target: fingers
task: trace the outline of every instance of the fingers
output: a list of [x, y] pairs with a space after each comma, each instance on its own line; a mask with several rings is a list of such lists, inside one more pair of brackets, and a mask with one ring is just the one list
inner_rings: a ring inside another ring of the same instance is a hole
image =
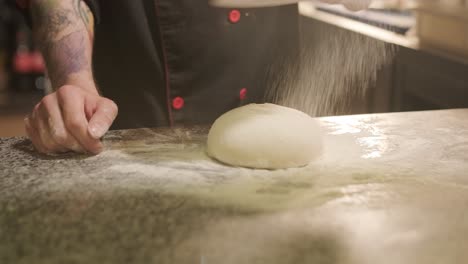
[[40, 112], [41, 107], [39, 107], [38, 112], [37, 110], [34, 114], [39, 116], [33, 118], [33, 126], [35, 129], [36, 133], [40, 139], [42, 144], [46, 150], [47, 153], [58, 153], [65, 152], [68, 150], [67, 149], [56, 142], [51, 135], [51, 131], [50, 131], [46, 122], [47, 122], [47, 117], [43, 115], [41, 115], [41, 110]]
[[65, 152], [71, 150], [75, 152], [84, 153], [85, 151], [80, 145], [78, 141], [73, 137], [65, 127], [63, 119], [57, 97], [55, 94], [44, 97], [38, 110], [38, 114], [41, 116], [39, 125], [45, 133], [41, 134], [43, 142], [51, 142], [52, 146], [46, 146], [50, 149], [56, 150], [56, 152]]
[[92, 94], [85, 92], [78, 87], [72, 86], [64, 86], [56, 92], [44, 97], [41, 101], [34, 109], [30, 117], [25, 118], [25, 127], [29, 137], [38, 151], [45, 153], [52, 153], [65, 152], [71, 150], [77, 152], [88, 152], [96, 154], [102, 151], [103, 146], [99, 139], [105, 134], [113, 122], [117, 115], [118, 109], [114, 102], [108, 99]]
[[33, 144], [38, 151], [46, 154], [66, 152], [72, 150], [76, 152], [84, 152], [75, 139], [65, 130], [61, 117], [60, 111], [55, 94], [52, 94], [45, 97], [35, 106], [31, 115], [24, 119], [26, 131]]
[[31, 117], [27, 116], [24, 120], [25, 125], [25, 129], [29, 138], [33, 144], [36, 150], [42, 153], [49, 153], [49, 151], [43, 144], [37, 132], [36, 134], [36, 128], [32, 126]]
[[35, 106], [31, 116], [25, 119], [25, 127], [33, 143], [39, 151], [45, 153], [63, 152], [66, 150], [56, 143], [51, 137], [47, 127], [43, 121], [44, 117], [40, 113], [40, 109], [43, 104], [44, 99]]
[[95, 139], [99, 139], [104, 136], [104, 135], [108, 130], [112, 124], [116, 117], [118, 113], [118, 108], [116, 104], [112, 101], [103, 97], [97, 104], [95, 113], [94, 113], [89, 122], [88, 129], [89, 134]]
[[61, 111], [65, 127], [66, 127], [68, 131], [79, 143], [86, 151], [96, 154], [102, 151], [103, 147], [100, 141], [90, 136], [88, 132], [88, 121], [85, 114], [85, 97], [77, 87], [71, 86], [64, 86], [57, 91], [58, 101], [61, 106]]

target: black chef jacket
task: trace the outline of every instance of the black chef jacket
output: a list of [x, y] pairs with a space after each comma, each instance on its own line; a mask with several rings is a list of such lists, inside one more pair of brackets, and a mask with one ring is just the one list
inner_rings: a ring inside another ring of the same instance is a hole
[[103, 95], [115, 101], [119, 107], [119, 114], [112, 128], [127, 128], [169, 126], [191, 124], [209, 124], [226, 111], [244, 104], [263, 101], [266, 87], [271, 76], [270, 68], [296, 56], [298, 49], [298, 12], [297, 5], [251, 9], [229, 9], [212, 7], [204, 0], [86, 0], [96, 19], [93, 65], [96, 82]]

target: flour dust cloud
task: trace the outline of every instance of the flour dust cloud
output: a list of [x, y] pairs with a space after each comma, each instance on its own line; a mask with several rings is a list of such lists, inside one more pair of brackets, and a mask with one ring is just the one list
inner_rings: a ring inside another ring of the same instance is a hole
[[386, 64], [391, 63], [396, 51], [395, 46], [355, 33], [316, 22], [310, 23], [304, 22], [301, 26], [301, 38], [298, 58], [284, 60], [272, 66], [268, 71], [268, 77], [269, 81], [266, 96], [266, 101], [297, 109], [307, 113], [312, 116], [323, 116], [345, 114], [351, 114], [351, 104], [357, 98], [363, 101], [367, 91], [376, 81], [377, 71]]

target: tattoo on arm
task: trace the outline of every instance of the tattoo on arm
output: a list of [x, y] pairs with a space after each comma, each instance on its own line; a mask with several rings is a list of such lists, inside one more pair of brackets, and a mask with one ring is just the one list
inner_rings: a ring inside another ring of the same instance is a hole
[[49, 72], [54, 73], [50, 76], [53, 83], [60, 87], [65, 84], [69, 75], [83, 71], [91, 71], [89, 62], [86, 55], [87, 42], [86, 33], [83, 29], [82, 31], [76, 31], [65, 36], [57, 41], [44, 43], [44, 52], [46, 55], [46, 59], [49, 63]]
[[31, 10], [31, 14], [33, 19], [33, 28], [35, 36], [38, 41], [47, 64], [48, 72], [54, 87], [58, 88], [66, 83], [68, 78], [73, 74], [82, 72], [92, 79], [91, 62], [91, 55], [93, 36], [94, 18], [87, 5], [81, 0], [34, 0]]
[[86, 3], [82, 0], [73, 0], [73, 5], [75, 13], [75, 14], [79, 15], [86, 27], [89, 31], [92, 31], [94, 25], [93, 24], [93, 15], [90, 10]]
[[73, 19], [74, 15], [72, 11], [68, 9], [57, 8], [56, 10], [47, 10], [43, 5], [38, 5], [37, 7], [32, 9], [32, 13], [31, 13], [34, 23], [33, 27], [37, 30], [37, 34], [41, 36], [41, 38], [53, 38], [56, 36], [58, 36], [63, 29], [70, 27], [74, 25]]

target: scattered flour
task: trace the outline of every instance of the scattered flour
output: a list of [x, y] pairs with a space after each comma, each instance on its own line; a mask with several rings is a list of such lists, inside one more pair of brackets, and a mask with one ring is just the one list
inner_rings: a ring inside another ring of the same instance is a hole
[[299, 57], [280, 62], [269, 69], [269, 90], [266, 95], [266, 101], [298, 109], [312, 116], [325, 116], [345, 114], [351, 114], [351, 103], [364, 102], [364, 98], [369, 88], [375, 83], [378, 70], [393, 59], [396, 50], [395, 46], [352, 32], [330, 26], [325, 27], [308, 24], [302, 24], [301, 33], [301, 44]]

